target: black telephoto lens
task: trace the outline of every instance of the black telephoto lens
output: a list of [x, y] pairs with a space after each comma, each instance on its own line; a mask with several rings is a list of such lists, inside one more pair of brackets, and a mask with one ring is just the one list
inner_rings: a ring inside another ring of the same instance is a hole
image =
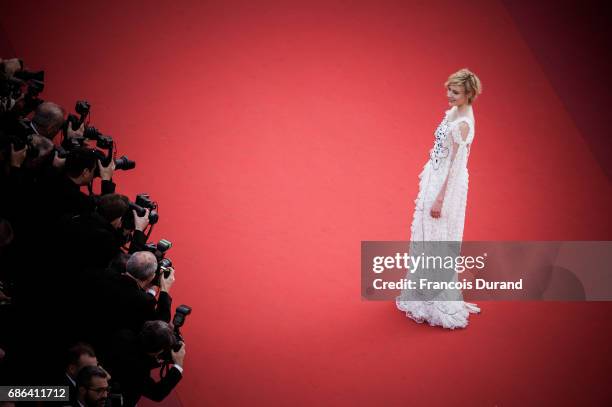
[[118, 170], [129, 170], [134, 169], [136, 165], [135, 161], [129, 159], [126, 155], [120, 157], [115, 160], [115, 169]]

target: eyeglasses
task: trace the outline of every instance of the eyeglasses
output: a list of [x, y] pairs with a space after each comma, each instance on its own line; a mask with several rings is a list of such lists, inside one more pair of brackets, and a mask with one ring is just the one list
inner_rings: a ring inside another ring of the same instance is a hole
[[110, 386], [105, 387], [95, 388], [90, 387], [86, 388], [89, 390], [96, 393], [98, 395], [110, 392], [111, 389]]

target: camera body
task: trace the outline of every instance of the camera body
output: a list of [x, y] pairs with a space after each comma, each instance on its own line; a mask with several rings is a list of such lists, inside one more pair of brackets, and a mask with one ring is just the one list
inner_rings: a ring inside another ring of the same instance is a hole
[[172, 323], [174, 327], [175, 342], [172, 350], [176, 352], [180, 349], [184, 340], [180, 332], [180, 328], [184, 325], [187, 316], [191, 314], [192, 308], [189, 306], [183, 304], [176, 308]]
[[[64, 139], [61, 146], [68, 151], [81, 146], [85, 146], [88, 140], [95, 141], [96, 154], [104, 167], [108, 166], [114, 158], [115, 170], [129, 170], [134, 169], [136, 165], [135, 161], [131, 160], [125, 155], [115, 159], [114, 156], [115, 144], [113, 138], [109, 135], [105, 135], [95, 127], [91, 126], [85, 126], [82, 137], [67, 137], [67, 131], [69, 127], [74, 131], [78, 130], [90, 115], [91, 105], [87, 100], [78, 100], [75, 105], [75, 111], [80, 117], [70, 114], [64, 124]], [[96, 177], [100, 174], [96, 169]], [[101, 150], [107, 150], [106, 154]]]
[[74, 131], [78, 130], [85, 121], [88, 115], [89, 115], [90, 105], [86, 100], [78, 100], [75, 105], [75, 110], [79, 116], [79, 118], [73, 114], [68, 114], [66, 121], [65, 121], [62, 129], [63, 133], [62, 147], [68, 150], [85, 145], [86, 139], [84, 136], [80, 137], [72, 137], [68, 138], [68, 129], [70, 128]]
[[29, 158], [34, 158], [38, 157], [39, 153], [38, 149], [33, 144], [33, 137], [36, 133], [27, 119], [22, 119], [17, 121], [11, 126], [3, 132], [0, 133], [0, 146], [3, 150], [10, 151], [10, 145], [12, 144], [15, 151], [21, 150], [27, 146], [28, 147], [27, 156]]
[[[149, 224], [154, 225], [159, 221], [159, 216], [157, 210], [157, 203], [151, 200], [149, 195], [145, 193], [141, 193], [136, 196], [135, 202], [131, 205], [131, 209], [135, 210], [137, 214], [141, 217], [145, 215], [147, 209], [149, 209]], [[171, 247], [171, 242], [167, 241], [170, 245], [166, 250]]]
[[[5, 98], [9, 98], [16, 100], [23, 97], [22, 101], [20, 105], [19, 113], [23, 117], [33, 111], [37, 106], [44, 101], [37, 96], [44, 90], [44, 71], [31, 71], [22, 69], [14, 74], [12, 77], [2, 77], [0, 84], [0, 97]], [[2, 64], [2, 71], [4, 71], [4, 67]]]
[[0, 85], [0, 96], [5, 97], [9, 97], [15, 100], [22, 96], [23, 81], [16, 78], [7, 78], [3, 79]]
[[145, 245], [145, 250], [149, 251], [155, 255], [158, 262], [158, 266], [157, 268], [155, 277], [152, 284], [159, 286], [161, 277], [163, 273], [164, 278], [168, 278], [170, 274], [170, 269], [173, 264], [170, 258], [165, 257], [166, 253], [172, 246], [172, 242], [168, 240], [164, 239], [160, 239], [157, 243], [149, 243]]
[[[132, 211], [135, 211], [140, 218], [146, 214], [146, 209], [149, 209], [149, 225], [155, 225], [159, 220], [159, 216], [157, 210], [157, 203], [151, 200], [149, 195], [145, 193], [141, 193], [136, 196], [135, 202], [129, 202], [129, 211], [123, 216], [122, 223], [125, 230], [133, 230], [135, 227], [134, 222], [134, 217]], [[125, 157], [120, 157], [115, 163]]]

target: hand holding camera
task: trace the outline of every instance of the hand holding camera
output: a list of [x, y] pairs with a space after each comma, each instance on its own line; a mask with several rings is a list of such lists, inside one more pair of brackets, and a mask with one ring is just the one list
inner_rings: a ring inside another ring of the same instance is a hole
[[67, 125], [66, 130], [66, 137], [69, 138], [81, 138], [84, 136], [85, 124], [83, 122], [77, 130], [73, 130], [71, 125]]
[[53, 158], [52, 165], [54, 168], [63, 168], [65, 164], [66, 160], [66, 158], [64, 157], [60, 157], [60, 153], [57, 151], [56, 151], [52, 154], [54, 154]]
[[160, 276], [160, 291], [164, 291], [168, 293], [169, 293], [171, 287], [175, 281], [175, 275], [173, 267], [163, 268], [161, 275]]
[[149, 216], [150, 210], [147, 208], [142, 216], [139, 216], [136, 210], [132, 211], [134, 215], [134, 222], [135, 230], [144, 231], [149, 224], [150, 223]]
[[113, 179], [112, 178], [115, 168], [115, 165], [114, 160], [110, 160], [110, 163], [105, 168], [100, 160], [98, 160], [98, 166], [101, 179], [109, 181]]
[[172, 360], [174, 364], [177, 364], [183, 367], [184, 359], [186, 352], [185, 343], [181, 341], [181, 346], [179, 350], [177, 351], [172, 350], [171, 352]]

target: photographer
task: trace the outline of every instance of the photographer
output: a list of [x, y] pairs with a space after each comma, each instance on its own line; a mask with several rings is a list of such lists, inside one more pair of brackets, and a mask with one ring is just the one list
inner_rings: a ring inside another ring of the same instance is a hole
[[23, 69], [23, 61], [17, 58], [4, 59], [0, 58], [0, 123], [3, 124], [3, 114], [12, 110], [15, 106], [18, 99], [24, 97], [21, 95], [11, 95], [9, 82], [13, 79], [15, 74]]
[[[123, 328], [128, 328], [136, 331], [140, 330], [144, 323], [151, 320], [158, 320], [169, 322], [171, 318], [171, 305], [172, 299], [169, 293], [175, 280], [174, 270], [170, 268], [167, 279], [162, 273], [158, 274], [158, 265], [155, 255], [146, 251], [133, 253], [127, 262], [126, 273], [109, 278], [107, 285], [104, 289], [106, 300], [100, 302], [109, 306], [107, 310], [107, 317], [112, 331]], [[156, 300], [154, 293], [154, 281], [159, 277], [159, 294]]]
[[81, 187], [90, 185], [94, 178], [95, 171], [97, 165], [102, 181], [102, 195], [113, 193], [115, 189], [115, 185], [112, 181], [114, 169], [114, 161], [110, 162], [108, 166], [104, 167], [92, 149], [82, 147], [69, 152], [64, 165], [64, 173], [47, 181], [42, 190], [42, 198], [49, 200], [48, 207], [48, 220], [53, 221], [59, 220], [64, 215], [86, 214], [92, 212], [95, 207], [95, 201], [93, 197], [82, 192]]
[[14, 334], [12, 322], [13, 318], [13, 310], [11, 306], [11, 297], [12, 293], [8, 291], [5, 292], [5, 282], [11, 277], [10, 272], [11, 265], [9, 252], [11, 243], [13, 239], [13, 230], [11, 224], [6, 220], [0, 217], [0, 261], [4, 265], [0, 269], [0, 320], [4, 329], [0, 329], [0, 384], [4, 380], [2, 371], [5, 366], [4, 359], [6, 355], [5, 351]]
[[124, 240], [121, 221], [124, 214], [128, 212], [129, 201], [126, 196], [115, 194], [108, 194], [99, 198], [98, 206], [89, 213], [79, 214], [69, 219], [65, 219], [60, 223], [63, 235], [58, 248], [59, 253], [68, 250], [62, 260], [70, 274], [76, 273], [76, 277], [82, 277], [87, 278], [86, 273], [93, 270], [104, 270], [109, 263], [121, 250]]
[[112, 259], [106, 269], [106, 273], [110, 276], [117, 276], [122, 274], [126, 272], [127, 268], [127, 263], [132, 254], [121, 251]]
[[[39, 228], [30, 214], [37, 211], [37, 200], [36, 191], [37, 183], [52, 176], [57, 173], [54, 146], [50, 140], [35, 134], [31, 139], [31, 148], [36, 151], [36, 155], [30, 154], [30, 146], [25, 146], [21, 149], [16, 149], [14, 144], [10, 144], [7, 154], [11, 154], [3, 171], [4, 178], [2, 182], [2, 192], [6, 197], [0, 206], [0, 211], [8, 218], [15, 223], [17, 229], [36, 233], [36, 230], [23, 229], [29, 226]], [[34, 225], [28, 225], [29, 221]]]
[[65, 355], [64, 366], [64, 373], [60, 380], [58, 380], [58, 385], [68, 386], [70, 403], [74, 404], [78, 396], [77, 379], [78, 373], [84, 368], [88, 366], [98, 366], [98, 361], [95, 353], [92, 347], [84, 343], [77, 343], [69, 348]]
[[[114, 381], [120, 384], [125, 407], [134, 407], [142, 395], [154, 401], [161, 401], [168, 395], [181, 379], [183, 374], [183, 364], [186, 351], [184, 343], [177, 343], [173, 330], [168, 323], [161, 321], [147, 321], [137, 335], [132, 330], [123, 330], [116, 333], [112, 341], [112, 351], [107, 359], [109, 371], [113, 376]], [[151, 376], [151, 370], [159, 367], [164, 363], [172, 364], [165, 376], [156, 382]], [[168, 355], [167, 360], [159, 360], [164, 355]], [[178, 350], [174, 351], [178, 346], [181, 345]]]
[[77, 398], [71, 406], [76, 407], [104, 407], [106, 404], [110, 390], [109, 382], [110, 376], [101, 366], [85, 366], [77, 373], [76, 381], [78, 392]]
[[60, 106], [51, 102], [42, 102], [36, 109], [30, 124], [34, 131], [39, 135], [51, 140], [53, 140], [58, 133], [63, 128], [64, 122], [65, 110]]
[[[0, 383], [47, 385], [52, 382], [70, 386], [70, 405], [82, 407], [114, 405], [123, 392], [109, 393], [110, 374], [98, 367], [97, 354], [107, 356], [117, 376], [116, 389], [125, 390], [127, 406], [134, 406], [142, 395], [160, 402], [181, 380], [185, 351], [180, 329], [191, 308], [184, 305], [177, 307], [173, 324], [168, 324], [172, 315], [170, 291], [175, 279], [171, 260], [164, 256], [173, 243], [164, 239], [147, 245], [147, 241], [159, 219], [157, 203], [146, 193], [138, 193], [132, 203], [125, 195], [115, 194], [114, 172], [134, 169], [137, 163], [124, 155], [118, 156], [117, 144], [113, 138], [90, 125], [90, 103], [86, 100], [78, 100], [72, 113], [39, 97], [45, 88], [44, 71], [27, 70], [20, 59], [0, 60], [0, 193], [3, 198], [0, 203], [0, 327], [0, 367]], [[161, 380], [155, 383], [149, 372], [161, 364]], [[101, 178], [101, 186], [94, 189], [95, 178]], [[23, 369], [23, 366], [39, 366], [35, 369]]]
[[121, 253], [121, 247], [126, 244], [132, 231], [125, 228], [126, 218], [133, 216], [135, 228], [130, 246], [130, 253], [143, 246], [147, 240], [143, 232], [148, 224], [147, 213], [142, 217], [137, 216], [134, 212], [129, 210], [129, 200], [126, 196], [118, 194], [107, 194], [98, 198], [98, 203], [94, 210], [89, 213], [76, 215], [62, 223], [65, 236], [61, 243], [64, 247], [70, 249], [71, 254], [67, 260], [68, 264], [72, 264], [76, 271], [93, 269], [102, 270], [106, 269], [110, 262]]

